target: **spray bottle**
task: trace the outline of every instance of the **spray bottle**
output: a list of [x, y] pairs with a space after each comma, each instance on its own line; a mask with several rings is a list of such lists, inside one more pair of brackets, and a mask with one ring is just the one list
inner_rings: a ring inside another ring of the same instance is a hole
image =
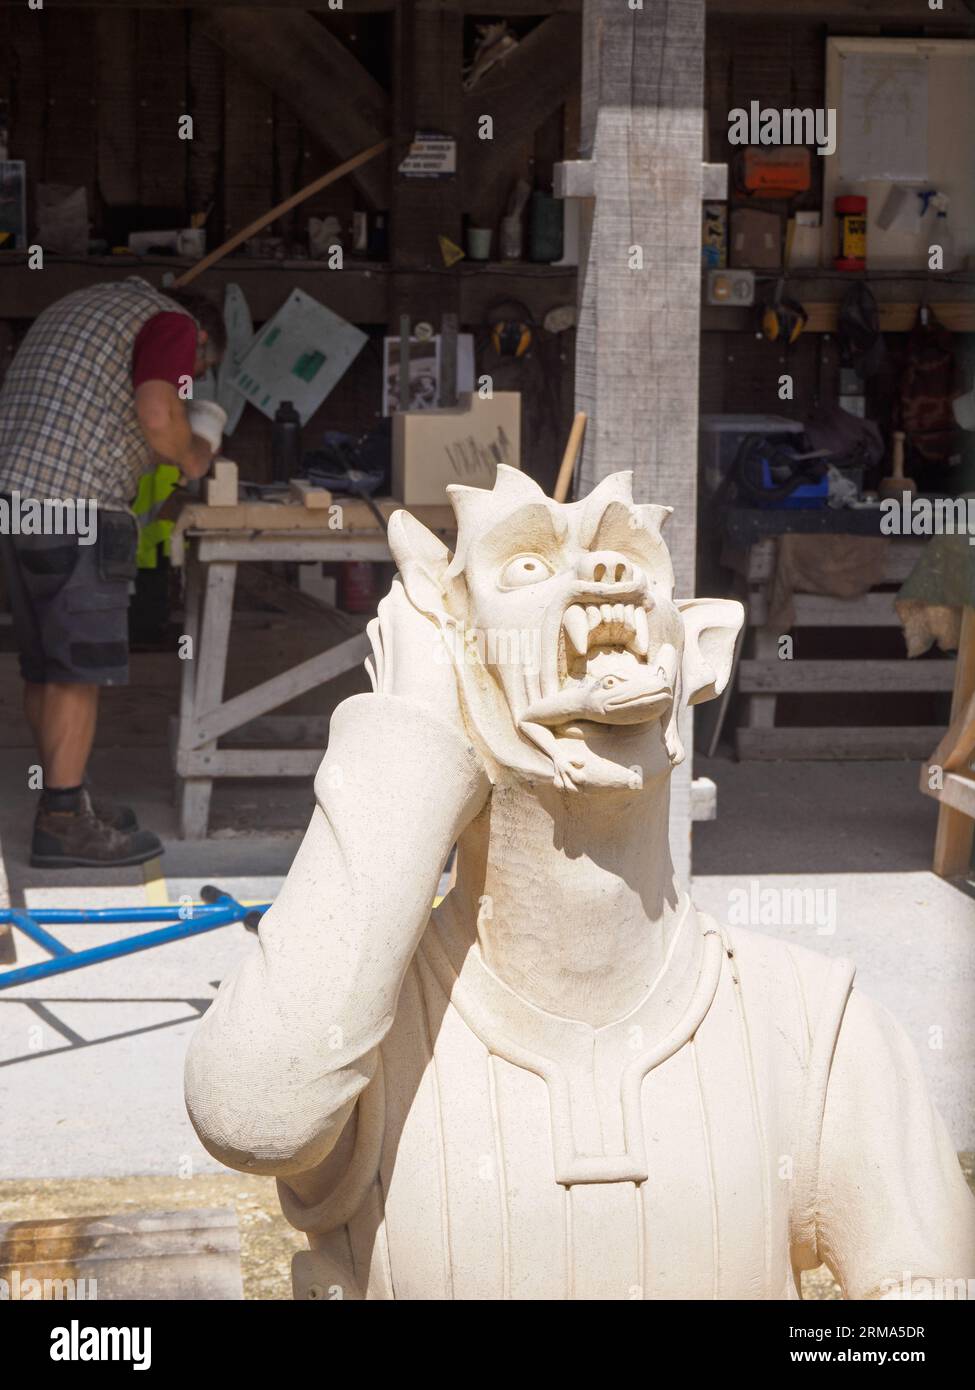
[[[944, 272], [955, 270], [958, 266], [953, 239], [948, 219], [949, 200], [947, 195], [934, 188], [917, 192], [921, 201], [922, 243], [924, 259], [927, 268]], [[934, 208], [935, 214], [933, 226], [925, 227], [925, 221], [929, 208]], [[940, 261], [932, 265], [936, 248], [940, 248]]]

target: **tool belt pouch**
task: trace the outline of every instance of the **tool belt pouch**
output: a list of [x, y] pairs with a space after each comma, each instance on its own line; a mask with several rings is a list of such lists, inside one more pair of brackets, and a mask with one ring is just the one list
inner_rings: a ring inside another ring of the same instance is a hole
[[137, 573], [136, 559], [138, 539], [138, 524], [133, 516], [124, 512], [100, 512], [98, 519], [97, 556], [99, 576], [104, 581], [134, 581]]

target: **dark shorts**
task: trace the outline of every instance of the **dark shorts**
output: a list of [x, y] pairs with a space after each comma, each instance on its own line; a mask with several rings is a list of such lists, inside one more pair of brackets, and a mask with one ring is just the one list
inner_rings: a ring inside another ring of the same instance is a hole
[[74, 535], [0, 535], [0, 546], [23, 679], [33, 683], [76, 683], [115, 685], [128, 683], [128, 611], [130, 584], [136, 574], [137, 523], [127, 512], [98, 511], [95, 543], [82, 545]]

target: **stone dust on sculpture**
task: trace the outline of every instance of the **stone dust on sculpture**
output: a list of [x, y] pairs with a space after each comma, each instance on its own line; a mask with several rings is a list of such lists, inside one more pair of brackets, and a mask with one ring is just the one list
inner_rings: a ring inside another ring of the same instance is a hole
[[[310, 826], [280, 894], [260, 925], [260, 947], [224, 984], [194, 1035], [186, 1066], [187, 1107], [203, 1144], [227, 1166], [277, 1177], [284, 1213], [310, 1240], [293, 1264], [295, 1297], [406, 1299], [797, 1299], [801, 1271], [826, 1262], [852, 1300], [972, 1274], [974, 1205], [906, 1034], [888, 1013], [853, 988], [853, 966], [743, 930], [728, 931], [697, 910], [675, 879], [668, 846], [669, 774], [682, 757], [679, 711], [724, 689], [743, 612], [732, 600], [678, 600], [663, 530], [670, 508], [633, 503], [630, 473], [609, 476], [584, 500], [558, 505], [520, 471], [500, 466], [494, 489], [448, 488], [459, 528], [454, 553], [406, 511], [391, 517], [388, 538], [399, 572], [371, 627], [373, 693], [348, 698], [334, 713]], [[457, 844], [456, 886], [431, 912], [442, 866]]]

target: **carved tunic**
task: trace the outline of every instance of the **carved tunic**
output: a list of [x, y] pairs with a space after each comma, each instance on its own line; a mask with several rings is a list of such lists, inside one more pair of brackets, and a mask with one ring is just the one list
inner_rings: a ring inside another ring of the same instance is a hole
[[[726, 935], [682, 898], [667, 957], [642, 1002], [623, 1019], [599, 1029], [533, 1008], [486, 968], [456, 893], [429, 918], [430, 895], [449, 845], [482, 794], [480, 769], [468, 745], [427, 711], [397, 697], [373, 695], [348, 699], [332, 717], [328, 755], [316, 780], [317, 809], [279, 898], [261, 922], [260, 946], [225, 983], [195, 1034], [187, 1062], [187, 1108], [208, 1150], [233, 1168], [277, 1175], [285, 1214], [309, 1235], [311, 1250], [294, 1258], [295, 1294], [308, 1298], [489, 1299], [796, 1298], [799, 1270], [827, 1261], [850, 1298], [866, 1297], [903, 1278], [957, 1278], [972, 1275], [972, 1205], [952, 1144], [929, 1100], [913, 1048], [891, 1016], [852, 989], [852, 967], [747, 931]], [[368, 764], [355, 759], [364, 745], [375, 750]]]
[[[323, 1175], [326, 1196], [306, 1206], [281, 1182], [284, 1213], [310, 1235], [311, 1253], [295, 1257], [296, 1297], [435, 1299], [795, 1299], [799, 1269], [820, 1263], [816, 1234], [845, 1220], [844, 1192], [822, 1192], [819, 1181], [824, 1108], [837, 1040], [846, 1012], [869, 1011], [867, 1026], [899, 1031], [891, 1018], [850, 992], [854, 969], [746, 932], [726, 936], [688, 903], [667, 965], [642, 1003], [621, 1021], [598, 1029], [544, 1013], [519, 999], [487, 969], [454, 920], [448, 899], [432, 920], [406, 978], [393, 1027], [381, 1045], [379, 1065]], [[861, 1247], [844, 1269], [849, 1297], [864, 1297], [907, 1268], [920, 1275], [943, 1253], [920, 1211], [913, 1221], [894, 1217], [887, 1232], [861, 1230]], [[904, 1115], [903, 1153], [890, 1153], [863, 1111], [865, 1132], [836, 1158], [859, 1174], [903, 1186], [903, 1154], [958, 1167], [943, 1127], [932, 1153], [925, 1137], [933, 1122], [916, 1064], [911, 1058], [900, 1078], [921, 1113]], [[837, 1084], [858, 1086], [874, 1065], [891, 1065], [879, 1055], [851, 1059], [854, 1071]], [[863, 1023], [855, 1022], [854, 1052], [862, 1052]]]

